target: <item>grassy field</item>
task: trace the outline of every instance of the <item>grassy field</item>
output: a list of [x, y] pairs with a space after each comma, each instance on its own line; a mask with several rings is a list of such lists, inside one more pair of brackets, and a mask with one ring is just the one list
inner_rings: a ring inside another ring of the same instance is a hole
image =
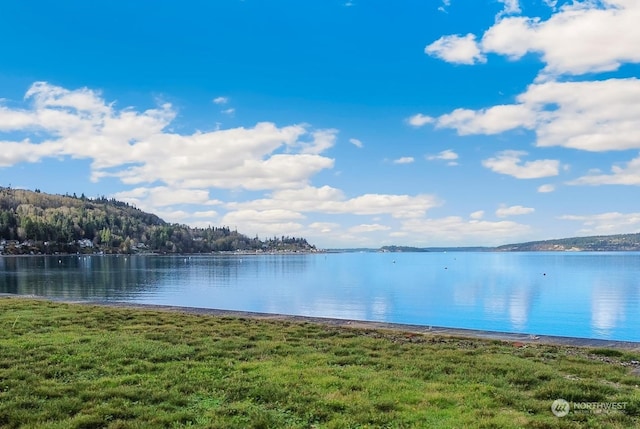
[[[0, 427], [55, 428], [176, 428], [180, 427], [257, 428], [376, 428], [380, 427], [473, 428], [640, 428], [640, 376], [630, 373], [639, 354], [611, 349], [587, 349], [411, 334], [397, 331], [338, 328], [318, 324], [195, 315], [164, 311], [100, 307], [15, 298], [0, 298]], [[624, 403], [624, 409], [606, 411], [572, 410], [566, 417], [556, 417], [549, 407], [558, 397], [570, 402]]]

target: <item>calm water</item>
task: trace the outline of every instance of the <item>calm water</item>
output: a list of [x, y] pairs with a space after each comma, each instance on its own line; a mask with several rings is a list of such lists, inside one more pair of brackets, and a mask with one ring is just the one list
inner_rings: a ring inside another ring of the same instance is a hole
[[108, 300], [379, 321], [539, 334], [640, 341], [640, 253], [451, 253], [359, 253], [295, 255], [162, 257], [158, 256], [24, 257], [0, 257], [0, 292], [83, 300]]

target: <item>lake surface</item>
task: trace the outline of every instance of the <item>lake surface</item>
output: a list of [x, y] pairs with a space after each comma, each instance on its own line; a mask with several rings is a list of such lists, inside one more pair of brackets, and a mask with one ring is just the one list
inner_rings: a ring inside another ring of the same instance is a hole
[[640, 341], [640, 252], [586, 253], [554, 252], [500, 253], [451, 252], [447, 253], [342, 253], [332, 254], [205, 256], [60, 256], [0, 257], [0, 293], [41, 296], [79, 300], [103, 300], [352, 319], [510, 332], [635, 341]]

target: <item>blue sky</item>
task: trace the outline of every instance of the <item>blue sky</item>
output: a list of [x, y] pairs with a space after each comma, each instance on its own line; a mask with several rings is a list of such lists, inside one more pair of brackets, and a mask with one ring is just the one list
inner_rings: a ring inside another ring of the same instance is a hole
[[251, 236], [302, 235], [320, 247], [400, 245], [431, 246], [493, 245], [561, 237], [637, 232], [640, 228], [640, 25], [640, 4], [637, 0], [563, 1], [541, 0], [406, 0], [400, 1], [294, 0], [138, 1], [66, 1], [4, 2], [0, 9], [0, 156], [0, 185], [56, 193], [116, 197], [171, 221], [197, 226], [229, 226]]

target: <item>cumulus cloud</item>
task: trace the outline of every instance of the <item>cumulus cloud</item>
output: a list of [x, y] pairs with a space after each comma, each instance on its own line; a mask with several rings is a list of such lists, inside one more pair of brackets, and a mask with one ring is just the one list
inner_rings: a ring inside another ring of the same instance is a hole
[[227, 204], [230, 209], [241, 209], [266, 210], [281, 207], [287, 207], [291, 210], [302, 212], [309, 212], [333, 214], [378, 215], [386, 214], [396, 218], [407, 218], [424, 216], [429, 209], [439, 206], [441, 202], [435, 197], [430, 195], [415, 195], [366, 194], [351, 198], [347, 198], [342, 191], [328, 186], [316, 187], [309, 186], [301, 189], [292, 189], [276, 191], [271, 194], [269, 198]]
[[623, 166], [614, 165], [611, 169], [611, 174], [604, 174], [597, 172], [593, 172], [587, 175], [586, 175], [567, 183], [571, 185], [589, 185], [593, 186], [604, 185], [629, 185], [640, 186], [640, 157], [631, 160]]
[[582, 82], [550, 82], [539, 85], [533, 85], [517, 99], [537, 112], [537, 146], [561, 146], [589, 151], [625, 150], [640, 147], [640, 105], [637, 101], [640, 96], [640, 79], [611, 79], [602, 81]]
[[582, 223], [583, 228], [578, 231], [582, 234], [599, 235], [620, 234], [627, 233], [631, 230], [636, 230], [640, 229], [640, 213], [637, 212], [633, 213], [609, 212], [605, 213], [590, 215], [565, 215], [560, 217], [560, 219]]
[[473, 219], [478, 220], [483, 218], [485, 213], [482, 209], [478, 211], [473, 212], [470, 214], [470, 218]]
[[503, 16], [517, 14], [521, 13], [521, 9], [520, 7], [519, 0], [497, 0], [503, 4], [503, 10], [498, 14], [498, 18], [502, 18]]
[[531, 228], [527, 225], [517, 223], [510, 221], [500, 221], [494, 222], [475, 219], [468, 220], [455, 216], [435, 219], [409, 219], [403, 222], [402, 226], [402, 230], [412, 235], [417, 234], [428, 237], [430, 243], [443, 242], [441, 243], [459, 242], [467, 244], [471, 242], [481, 243], [484, 245], [495, 245], [504, 244], [505, 240], [511, 240], [517, 237], [523, 237], [530, 232]]
[[482, 53], [475, 35], [470, 33], [464, 36], [456, 35], [444, 36], [429, 45], [425, 47], [425, 53], [431, 56], [442, 59], [451, 63], [471, 65], [473, 64], [486, 62], [486, 58]]
[[526, 207], [519, 205], [513, 206], [502, 206], [496, 210], [496, 216], [502, 218], [512, 216], [524, 215], [533, 213], [535, 210], [534, 208]]
[[536, 144], [541, 147], [560, 146], [594, 152], [640, 148], [640, 105], [637, 101], [640, 97], [640, 80], [633, 78], [577, 82], [548, 82], [530, 85], [525, 92], [517, 96], [517, 104], [501, 105], [479, 110], [457, 109], [436, 119], [436, 127], [453, 128], [461, 135], [478, 134], [492, 135], [519, 128], [534, 130], [536, 135]]
[[[617, 70], [621, 64], [628, 62], [635, 63], [640, 62], [640, 29], [637, 24], [640, 20], [640, 3], [635, 0], [578, 1], [565, 4], [557, 10], [546, 20], [537, 17], [505, 16], [521, 12], [517, 0], [501, 0], [505, 7], [499, 15], [496, 23], [486, 31], [478, 43], [474, 34], [444, 36], [425, 48], [426, 53], [452, 63], [471, 64], [485, 61], [486, 53], [493, 53], [506, 56], [515, 61], [528, 53], [535, 53], [540, 55], [545, 67], [542, 73], [542, 78], [564, 74], [571, 75], [580, 75], [588, 73]], [[555, 2], [545, 0], [548, 5], [555, 7]]]
[[311, 134], [312, 141], [307, 143], [301, 143], [302, 151], [300, 151], [304, 154], [312, 154], [317, 155], [334, 146], [338, 130], [334, 129], [327, 129], [323, 130], [319, 130], [315, 131]]
[[438, 7], [438, 11], [446, 13], [447, 11], [447, 9], [450, 5], [451, 0], [442, 0], [442, 4]]
[[378, 224], [362, 224], [349, 228], [349, 232], [354, 233], [364, 233], [390, 230], [391, 228], [387, 226]]
[[447, 149], [435, 155], [430, 155], [426, 156], [426, 159], [431, 161], [438, 160], [448, 161], [446, 165], [453, 166], [459, 165], [456, 160], [459, 158], [458, 154], [451, 150]]
[[491, 52], [508, 56], [512, 59], [518, 59], [530, 52], [539, 53], [546, 65], [544, 73], [548, 75], [568, 74], [577, 75], [594, 72], [611, 71], [618, 69], [623, 62], [640, 62], [640, 29], [637, 24], [640, 20], [640, 3], [634, 0], [603, 0], [598, 2], [586, 1], [573, 3], [565, 5], [547, 20], [523, 17], [511, 17], [500, 20], [484, 34], [481, 44], [483, 52]]
[[15, 110], [9, 109], [3, 106], [0, 106], [0, 131], [10, 131], [12, 130], [23, 129], [32, 125], [35, 124], [36, 118], [30, 112], [22, 110]]
[[221, 105], [225, 104], [229, 102], [229, 98], [224, 96], [220, 96], [215, 98], [211, 101], [216, 104]]
[[487, 159], [482, 161], [482, 165], [497, 173], [509, 175], [519, 179], [532, 179], [559, 175], [560, 161], [547, 159], [543, 160], [529, 161], [522, 163], [521, 158], [527, 155], [528, 152], [508, 150], [497, 153], [495, 157]]
[[331, 222], [314, 222], [308, 225], [310, 229], [323, 234], [327, 234], [335, 231], [336, 230], [340, 229], [341, 225], [339, 223]]
[[[170, 210], [159, 208], [154, 211], [154, 214], [166, 221], [171, 223], [175, 223], [184, 224], [191, 218], [192, 214], [184, 210]], [[193, 222], [189, 222], [193, 226], [201, 226]], [[211, 222], [207, 222], [207, 226], [209, 226]]]
[[273, 189], [305, 186], [311, 177], [322, 170], [333, 167], [333, 160], [320, 154], [333, 145], [336, 130], [313, 130], [304, 124], [280, 127], [268, 122], [259, 123], [249, 129], [243, 127], [202, 133], [178, 134], [166, 130], [176, 115], [170, 104], [163, 104], [157, 108], [138, 112], [130, 108], [116, 109], [114, 103], [106, 103], [98, 92], [87, 89], [70, 90], [38, 81], [26, 92], [26, 99], [31, 105], [26, 110], [0, 108], [0, 126], [3, 131], [33, 131], [32, 135], [41, 136], [41, 142], [0, 140], [0, 166], [10, 166], [20, 162], [35, 162], [44, 158], [65, 156], [91, 160], [93, 181], [109, 176], [119, 178], [123, 183], [137, 185], [158, 182], [171, 188], [201, 189], [206, 188]]
[[363, 144], [359, 139], [351, 138], [350, 137], [349, 142], [358, 148], [363, 148], [364, 145]]
[[185, 204], [210, 205], [218, 205], [223, 203], [221, 201], [210, 198], [208, 190], [198, 189], [177, 189], [164, 186], [150, 187], [140, 187], [125, 191], [114, 193], [113, 197], [121, 201], [127, 202], [134, 205], [139, 208], [145, 210], [161, 207]]
[[416, 127], [420, 127], [426, 124], [434, 122], [434, 118], [419, 113], [417, 114], [412, 116], [407, 119], [407, 122], [411, 125]]
[[542, 193], [550, 193], [555, 191], [555, 186], [551, 184], [544, 184], [546, 185], [542, 185], [537, 188], [537, 192]]
[[[567, 81], [569, 77], [618, 70], [623, 63], [640, 63], [640, 2], [633, 0], [566, 1], [556, 9], [556, 1], [545, 1], [554, 10], [548, 18], [517, 16], [502, 16], [483, 35], [479, 42], [472, 34], [465, 36], [445, 36], [434, 43], [428, 53], [454, 63], [464, 62], [471, 63], [489, 53], [503, 55], [515, 61], [530, 53], [539, 54], [544, 66], [536, 82], [517, 97], [515, 103], [472, 109], [459, 108], [431, 120], [437, 128], [454, 128], [459, 135], [482, 134], [491, 135], [519, 129], [534, 131], [537, 147], [559, 146], [594, 152], [613, 150], [640, 149], [640, 81], [637, 77], [594, 80]], [[519, 1], [501, 0], [507, 13], [515, 13], [519, 8]], [[461, 54], [458, 45], [474, 45], [473, 53]]]
[[235, 108], [229, 108], [221, 111], [221, 113], [228, 115], [233, 115], [235, 112]]
[[412, 157], [403, 157], [393, 160], [393, 163], [396, 164], [409, 164], [414, 162], [416, 160]]
[[442, 151], [436, 155], [433, 155], [427, 156], [428, 161], [429, 160], [454, 160], [458, 159], [459, 155], [452, 150], [448, 149], [443, 151]]
[[456, 129], [459, 135], [478, 134], [498, 134], [517, 127], [531, 128], [535, 122], [536, 116], [536, 112], [528, 106], [522, 105], [501, 105], [476, 111], [462, 108], [456, 109], [450, 113], [441, 116], [437, 118], [437, 127], [444, 128], [452, 128]]
[[209, 210], [207, 211], [197, 211], [192, 214], [193, 217], [198, 218], [203, 218], [214, 219], [218, 217], [218, 212], [217, 212], [213, 210]]
[[248, 234], [273, 235], [288, 235], [295, 234], [303, 230], [304, 225], [298, 221], [305, 219], [305, 216], [300, 213], [294, 211], [283, 209], [274, 209], [261, 211], [253, 210], [241, 210], [228, 212], [222, 217], [221, 222], [224, 225], [228, 225], [234, 228], [241, 226], [244, 231]]

